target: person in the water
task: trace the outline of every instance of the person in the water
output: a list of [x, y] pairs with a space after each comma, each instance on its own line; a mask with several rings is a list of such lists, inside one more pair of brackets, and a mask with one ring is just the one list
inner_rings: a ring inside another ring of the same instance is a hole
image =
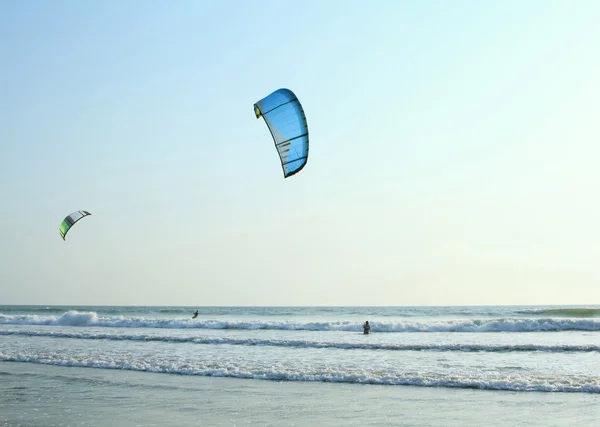
[[369, 321], [367, 321], [363, 324], [364, 334], [369, 334], [370, 330], [370, 326]]
[[195, 319], [198, 315], [199, 314], [198, 310], [196, 310], [193, 315], [192, 319]]

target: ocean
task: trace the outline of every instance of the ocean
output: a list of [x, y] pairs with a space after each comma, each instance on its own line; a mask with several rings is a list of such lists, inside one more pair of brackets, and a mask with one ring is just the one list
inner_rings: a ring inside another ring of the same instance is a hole
[[[478, 426], [537, 425], [571, 426], [597, 424], [600, 419], [600, 306], [566, 307], [218, 307], [26, 306], [0, 306], [0, 426], [92, 426], [303, 425]], [[361, 325], [369, 320], [372, 333], [364, 336]], [[200, 312], [196, 319], [190, 318], [196, 309]]]

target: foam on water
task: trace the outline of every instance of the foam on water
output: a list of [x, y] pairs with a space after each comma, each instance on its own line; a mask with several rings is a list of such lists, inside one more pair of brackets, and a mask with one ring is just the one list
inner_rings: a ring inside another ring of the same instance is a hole
[[63, 354], [31, 355], [24, 354], [10, 355], [0, 351], [0, 361], [23, 362], [71, 367], [83, 367], [101, 369], [113, 369], [172, 374], [268, 380], [275, 381], [296, 381], [327, 382], [384, 385], [405, 385], [427, 387], [469, 388], [487, 390], [554, 392], [600, 393], [600, 385], [597, 378], [588, 376], [540, 377], [523, 374], [513, 375], [509, 378], [499, 378], [494, 375], [442, 375], [438, 374], [402, 375], [391, 373], [379, 373], [371, 371], [354, 372], [332, 369], [321, 371], [309, 368], [304, 370], [290, 371], [276, 367], [264, 368], [235, 367], [227, 366], [218, 368], [212, 367], [210, 362], [202, 362], [193, 367], [188, 364], [166, 363], [153, 363], [146, 361], [125, 361], [117, 359], [99, 360], [80, 358], [76, 359]]
[[21, 336], [92, 340], [127, 341], [156, 342], [184, 343], [216, 345], [261, 346], [307, 348], [326, 348], [346, 350], [376, 350], [409, 351], [486, 352], [600, 352], [600, 345], [567, 345], [511, 344], [410, 344], [368, 343], [322, 341], [271, 339], [241, 339], [214, 337], [182, 336], [162, 336], [142, 334], [126, 334], [78, 332], [51, 332], [12, 330], [0, 330], [0, 336]]
[[[211, 320], [171, 319], [136, 317], [114, 316], [99, 317], [96, 312], [86, 312], [70, 311], [58, 316], [20, 315], [8, 315], [0, 314], [0, 324], [11, 325], [85, 326], [135, 328], [198, 329], [293, 330], [320, 331], [348, 331], [357, 332], [362, 331], [362, 323], [353, 321], [335, 321], [331, 320], [317, 321], [285, 320], [255, 320], [217, 319]], [[497, 332], [544, 332], [567, 331], [600, 331], [600, 319], [557, 319], [549, 318], [511, 318], [407, 321], [377, 320], [371, 321], [371, 332], [464, 332], [480, 333]]]
[[[334, 382], [378, 385], [465, 388], [489, 390], [600, 393], [600, 318], [595, 318], [594, 308], [561, 307], [557, 308], [514, 307], [508, 308], [362, 308], [216, 308], [202, 312], [198, 319], [192, 320], [190, 309], [178, 307], [45, 307], [10, 307], [6, 310], [0, 306], [0, 361], [88, 368], [150, 372], [199, 376], [213, 376], [282, 381]], [[362, 321], [369, 319], [372, 335], [362, 335]], [[364, 313], [382, 313], [368, 317]]]

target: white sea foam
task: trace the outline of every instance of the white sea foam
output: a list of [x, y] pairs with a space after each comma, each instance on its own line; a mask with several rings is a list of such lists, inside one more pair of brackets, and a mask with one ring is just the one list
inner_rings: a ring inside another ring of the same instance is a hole
[[[42, 310], [0, 310], [0, 360], [41, 364], [193, 375], [250, 378], [267, 380], [304, 381], [470, 388], [496, 390], [599, 393], [600, 381], [599, 341], [600, 319], [587, 317], [587, 312], [559, 311], [570, 315], [579, 313], [580, 317], [553, 316], [553, 312], [532, 312], [516, 316], [514, 308], [493, 310], [501, 314], [495, 317], [480, 315], [485, 309], [465, 310], [464, 317], [444, 316], [433, 308], [421, 309], [422, 316], [365, 315], [361, 308], [343, 308], [317, 311], [297, 310], [298, 314], [279, 315], [280, 309], [260, 308], [251, 313], [241, 309], [213, 309], [213, 315], [206, 313], [192, 321], [186, 308], [180, 316], [175, 308], [65, 307], [62, 311]], [[373, 335], [362, 336], [362, 321], [370, 319]]]
[[300, 381], [350, 383], [380, 385], [405, 385], [427, 387], [466, 388], [489, 390], [557, 392], [600, 393], [600, 385], [597, 378], [583, 375], [575, 377], [569, 376], [541, 377], [529, 375], [514, 375], [502, 379], [494, 375], [447, 375], [436, 373], [410, 374], [363, 372], [349, 372], [341, 370], [329, 369], [321, 371], [309, 368], [292, 371], [275, 366], [270, 367], [232, 366], [212, 367], [209, 361], [194, 366], [184, 363], [152, 363], [148, 361], [125, 361], [117, 359], [97, 360], [86, 358], [72, 358], [64, 354], [53, 354], [39, 355], [17, 354], [13, 355], [0, 351], [0, 361], [23, 362], [71, 367], [84, 367], [100, 369], [113, 369], [172, 374], [239, 378], [278, 381]]
[[[202, 320], [198, 321], [189, 319], [181, 320], [138, 317], [112, 316], [100, 317], [94, 312], [69, 311], [59, 316], [17, 315], [8, 315], [0, 314], [0, 324], [13, 325], [83, 326], [134, 328], [195, 329], [285, 330], [324, 331], [362, 331], [362, 322], [329, 320], [317, 321], [285, 320]], [[371, 332], [470, 332], [474, 333], [503, 332], [544, 332], [567, 331], [600, 331], [600, 319], [515, 318], [440, 320], [416, 321], [371, 321]]]
[[193, 335], [183, 335], [174, 336], [139, 334], [104, 333], [84, 332], [55, 332], [20, 330], [0, 330], [0, 336], [19, 336], [76, 339], [89, 340], [128, 341], [180, 343], [218, 345], [291, 347], [298, 348], [326, 348], [346, 350], [372, 350], [466, 352], [548, 352], [552, 353], [567, 352], [600, 352], [600, 345], [587, 344], [581, 345], [503, 344], [475, 344], [471, 343], [461, 344], [403, 344], [347, 342], [302, 340], [270, 339], [257, 339], [253, 338], [241, 339], [218, 337], [201, 337]]

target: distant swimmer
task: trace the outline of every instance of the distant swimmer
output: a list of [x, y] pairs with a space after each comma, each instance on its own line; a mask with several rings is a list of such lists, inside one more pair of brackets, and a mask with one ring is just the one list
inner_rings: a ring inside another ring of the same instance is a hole
[[367, 321], [363, 324], [364, 334], [369, 334], [370, 330], [370, 326], [369, 321]]
[[198, 315], [199, 313], [197, 309], [193, 314], [192, 320], [193, 319], [195, 319]]

